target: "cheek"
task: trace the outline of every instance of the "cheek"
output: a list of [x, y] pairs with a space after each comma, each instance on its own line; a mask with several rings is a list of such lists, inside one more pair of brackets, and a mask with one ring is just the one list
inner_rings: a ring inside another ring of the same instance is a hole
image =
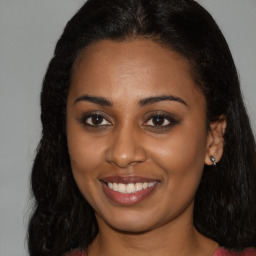
[[70, 158], [71, 166], [73, 175], [78, 188], [83, 196], [88, 202], [91, 205], [96, 209], [96, 205], [94, 205], [96, 201], [98, 201], [97, 197], [98, 193], [97, 189], [98, 181], [97, 171], [95, 171], [100, 164], [100, 150], [96, 150], [96, 145], [89, 139], [84, 137], [84, 133], [70, 133], [70, 136], [68, 136], [68, 143]]
[[69, 122], [67, 126], [67, 137], [69, 153], [72, 171], [75, 180], [81, 192], [86, 196], [88, 188], [92, 187], [94, 182], [97, 181], [96, 172], [94, 171], [100, 164], [102, 159], [103, 158], [99, 156], [103, 153], [102, 152], [92, 136], [87, 136], [83, 128], [79, 125]]
[[67, 124], [67, 137], [68, 147], [72, 169], [76, 171], [80, 171], [89, 170], [95, 167], [100, 159], [98, 154], [101, 154], [101, 147], [97, 146], [97, 142], [92, 136], [88, 136], [84, 129], [81, 125], [76, 123], [76, 121], [69, 118]]
[[149, 148], [151, 157], [155, 163], [157, 163], [165, 172], [168, 177], [177, 177], [177, 179], [172, 179], [172, 182], [178, 182], [182, 180], [185, 182], [192, 182], [199, 183], [203, 169], [206, 150], [206, 131], [204, 127], [200, 130], [195, 129], [193, 130], [188, 127], [184, 126], [185, 127], [180, 127], [173, 131], [173, 133], [169, 136], [161, 141], [155, 141]]
[[166, 140], [157, 146], [155, 145], [153, 153], [151, 150], [151, 155], [155, 162], [164, 172], [163, 186], [165, 193], [163, 193], [163, 201], [168, 202], [165, 207], [167, 207], [169, 212], [177, 214], [189, 205], [193, 200], [199, 184], [204, 166], [205, 145], [204, 138], [201, 136], [190, 138], [184, 134], [183, 135], [174, 137]]

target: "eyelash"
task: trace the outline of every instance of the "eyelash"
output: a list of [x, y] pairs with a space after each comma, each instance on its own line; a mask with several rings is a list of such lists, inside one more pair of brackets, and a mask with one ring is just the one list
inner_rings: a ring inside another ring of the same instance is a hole
[[[163, 113], [155, 113], [151, 115], [143, 125], [148, 127], [148, 129], [152, 129], [165, 130], [169, 129], [175, 125], [178, 124], [178, 120], [175, 119], [172, 115]], [[153, 123], [153, 120], [154, 118], [156, 122], [156, 119], [163, 119], [160, 121], [163, 121], [163, 124], [157, 125]], [[149, 122], [153, 124], [148, 125]], [[167, 125], [166, 123], [167, 121]]]
[[[79, 121], [85, 126], [93, 128], [101, 128], [106, 126], [110, 126], [112, 123], [101, 113], [96, 113], [98, 112], [94, 113], [84, 114]], [[105, 120], [103, 121], [108, 123], [101, 125], [103, 124], [93, 124], [92, 119], [93, 118], [99, 118], [103, 120]], [[91, 123], [88, 123], [88, 121], [89, 119], [90, 120], [89, 122]]]
[[[148, 129], [151, 130], [155, 129], [160, 130], [167, 130], [179, 123], [172, 115], [163, 113], [152, 113], [148, 119], [142, 125]], [[84, 114], [79, 121], [85, 126], [89, 128], [98, 129], [103, 129], [108, 126], [112, 126], [112, 122], [101, 113], [90, 113], [88, 114]], [[155, 121], [152, 119], [159, 119], [157, 120], [162, 119], [163, 123], [163, 124], [158, 125], [153, 123]], [[98, 121], [103, 121], [103, 125], [102, 122], [99, 124], [93, 124], [93, 122], [92, 118], [97, 118], [100, 120]]]

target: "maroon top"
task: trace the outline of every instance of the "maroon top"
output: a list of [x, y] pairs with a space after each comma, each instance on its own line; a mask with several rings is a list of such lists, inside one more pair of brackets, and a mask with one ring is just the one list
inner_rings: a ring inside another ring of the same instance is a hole
[[[232, 252], [222, 247], [218, 247], [214, 253], [213, 256], [256, 256], [256, 248], [249, 248], [245, 250], [242, 252]], [[87, 256], [85, 252], [86, 251], [78, 250], [74, 250], [74, 251], [66, 255], [69, 256]]]
[[214, 252], [213, 256], [256, 256], [256, 248], [249, 248], [241, 252], [235, 252], [229, 251], [225, 249], [222, 247], [218, 247], [216, 251]]

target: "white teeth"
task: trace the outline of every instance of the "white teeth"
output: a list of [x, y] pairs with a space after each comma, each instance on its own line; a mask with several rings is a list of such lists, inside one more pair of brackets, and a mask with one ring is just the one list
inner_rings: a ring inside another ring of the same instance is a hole
[[118, 187], [117, 183], [113, 183], [113, 189], [114, 191], [118, 191]]
[[156, 181], [149, 183], [148, 182], [140, 183], [131, 183], [127, 184], [119, 183], [109, 183], [107, 184], [109, 188], [115, 191], [122, 193], [134, 193], [142, 190], [145, 189], [152, 187], [156, 184]]
[[144, 183], [143, 184], [143, 189], [146, 189], [148, 187], [148, 183], [146, 182]]
[[118, 187], [117, 185], [118, 189], [118, 191], [122, 193], [126, 193], [127, 189], [126, 190], [126, 185], [121, 183], [118, 183]]
[[140, 191], [144, 188], [143, 187], [142, 183], [136, 183], [135, 185], [136, 191]]
[[148, 186], [149, 187], [150, 187], [154, 186], [155, 183], [151, 182], [153, 183], [149, 183]]
[[132, 193], [136, 192], [135, 185], [132, 183], [131, 183], [126, 186], [127, 188], [127, 193]]

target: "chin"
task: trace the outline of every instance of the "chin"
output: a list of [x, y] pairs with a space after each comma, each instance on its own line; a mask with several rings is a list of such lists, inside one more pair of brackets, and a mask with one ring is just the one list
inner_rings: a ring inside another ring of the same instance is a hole
[[111, 227], [116, 230], [123, 233], [143, 233], [149, 231], [154, 228], [148, 223], [142, 223], [132, 222], [130, 221], [126, 223], [114, 223]]
[[156, 214], [153, 214], [145, 216], [146, 215], [140, 212], [132, 212], [132, 213], [126, 209], [124, 214], [120, 213], [116, 214], [111, 214], [109, 218], [109, 216], [97, 217], [98, 221], [107, 223], [107, 225], [113, 229], [120, 231], [118, 232], [133, 233], [141, 233], [149, 231], [155, 228], [161, 224], [157, 222]]

